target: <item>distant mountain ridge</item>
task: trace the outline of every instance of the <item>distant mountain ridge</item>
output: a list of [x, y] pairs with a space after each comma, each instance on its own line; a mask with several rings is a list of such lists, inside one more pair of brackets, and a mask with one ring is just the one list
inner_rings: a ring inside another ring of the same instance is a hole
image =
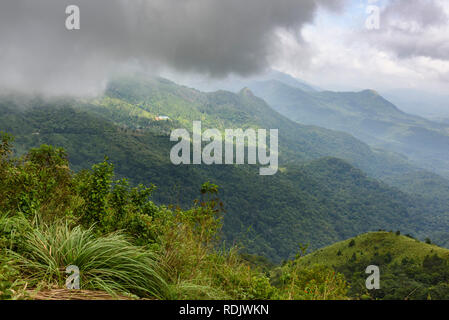
[[335, 92], [327, 91], [315, 92], [305, 91], [275, 80], [254, 83], [249, 86], [256, 95], [260, 96], [276, 110], [289, 118], [302, 124], [315, 125], [326, 128], [346, 132], [374, 147], [402, 154], [419, 167], [432, 171], [447, 177], [449, 176], [449, 128], [445, 125], [403, 112], [390, 102], [372, 90], [367, 90], [359, 92]]
[[406, 112], [418, 115], [437, 122], [441, 119], [449, 118], [449, 94], [440, 94], [427, 92], [419, 89], [392, 89], [388, 90], [382, 91], [382, 95]]

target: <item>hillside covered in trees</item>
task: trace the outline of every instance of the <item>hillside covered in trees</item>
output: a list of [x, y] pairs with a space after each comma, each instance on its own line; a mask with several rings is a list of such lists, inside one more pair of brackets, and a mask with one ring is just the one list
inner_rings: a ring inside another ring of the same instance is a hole
[[[12, 154], [12, 137], [2, 133], [0, 148], [0, 299], [47, 299], [52, 297], [86, 299], [155, 299], [297, 299], [301, 300], [336, 299], [446, 299], [449, 294], [447, 285], [449, 250], [434, 246], [429, 238], [424, 243], [398, 232], [379, 232], [365, 234], [318, 250], [306, 256], [307, 246], [298, 246], [295, 258], [276, 265], [261, 257], [243, 253], [241, 246], [224, 245], [220, 238], [225, 210], [219, 197], [221, 193], [216, 185], [207, 182], [198, 187], [197, 198], [186, 211], [176, 206], [159, 206], [150, 200], [155, 186], [131, 186], [126, 179], [115, 180], [113, 165], [106, 160], [78, 173], [71, 170], [64, 150], [45, 145], [31, 150], [19, 158]], [[81, 290], [72, 296], [61, 291], [65, 284], [66, 276], [65, 271], [68, 265], [78, 266], [81, 278], [80, 284]], [[368, 292], [364, 286], [366, 265], [377, 264], [381, 269], [382, 289]]]
[[[36, 97], [13, 96], [3, 97], [0, 104], [0, 127], [15, 136], [15, 151], [20, 154], [44, 144], [62, 147], [67, 151], [71, 167], [77, 172], [101, 162], [106, 154], [114, 165], [117, 178], [129, 178], [131, 185], [144, 184], [157, 186], [153, 193], [155, 203], [188, 208], [196, 197], [198, 186], [208, 180], [222, 187], [221, 197], [226, 211], [224, 219], [223, 236], [227, 243], [242, 242], [248, 252], [259, 254], [277, 262], [294, 256], [298, 242], [309, 243], [312, 250], [361, 233], [381, 229], [400, 229], [421, 238], [430, 237], [442, 244], [446, 244], [445, 231], [448, 223], [446, 199], [427, 199], [401, 192], [375, 180], [349, 163], [354, 162], [369, 170], [379, 172], [408, 170], [408, 166], [391, 158], [389, 163], [386, 154], [377, 154], [364, 144], [349, 136], [336, 134], [320, 128], [300, 126], [274, 112], [261, 100], [244, 91], [240, 94], [225, 92], [206, 94], [180, 86], [165, 80], [133, 80], [128, 88], [129, 79], [111, 83], [108, 93], [100, 99], [86, 101], [69, 99], [43, 99]], [[257, 166], [240, 165], [224, 166], [190, 165], [176, 166], [171, 163], [169, 157], [171, 145], [169, 134], [173, 128], [190, 127], [192, 119], [201, 119], [211, 127], [224, 128], [253, 127], [280, 128], [280, 172], [273, 176], [259, 176]], [[154, 116], [163, 113], [170, 117], [170, 121], [154, 121]], [[350, 160], [339, 160], [336, 155]]]
[[342, 275], [335, 275], [331, 269], [323, 267], [308, 269], [305, 275], [291, 277], [292, 270], [282, 268], [283, 280], [272, 286], [269, 272], [250, 263], [256, 261], [250, 256], [242, 256], [236, 246], [224, 246], [219, 239], [222, 222], [222, 204], [218, 198], [219, 192], [217, 185], [205, 183], [198, 189], [198, 198], [187, 211], [173, 207], [159, 206], [149, 200], [154, 188], [141, 185], [132, 188], [126, 179], [114, 180], [113, 167], [106, 160], [78, 173], [71, 172], [65, 151], [44, 145], [38, 149], [33, 149], [19, 159], [11, 155], [11, 136], [2, 133], [0, 147], [0, 256], [0, 299], [44, 299], [64, 287], [67, 276], [64, 272], [68, 266], [76, 266], [80, 273], [80, 288], [90, 297], [121, 299], [277, 299], [346, 299], [347, 285]]

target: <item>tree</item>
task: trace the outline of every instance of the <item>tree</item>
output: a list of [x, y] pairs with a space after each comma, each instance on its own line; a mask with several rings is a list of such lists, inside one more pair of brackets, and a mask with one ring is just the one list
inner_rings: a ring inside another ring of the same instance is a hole
[[353, 253], [353, 254], [350, 259], [350, 262], [354, 262], [358, 260], [357, 259], [356, 253]]

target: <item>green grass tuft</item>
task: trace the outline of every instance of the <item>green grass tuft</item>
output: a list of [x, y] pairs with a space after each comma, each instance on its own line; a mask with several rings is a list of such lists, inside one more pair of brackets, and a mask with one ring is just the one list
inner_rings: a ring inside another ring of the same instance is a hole
[[164, 272], [158, 264], [157, 255], [140, 247], [132, 245], [124, 235], [118, 232], [97, 238], [92, 229], [83, 230], [80, 226], [71, 229], [66, 225], [60, 224], [36, 228], [25, 237], [22, 253], [11, 253], [20, 261], [20, 266], [26, 275], [32, 280], [39, 281], [43, 280], [47, 283], [55, 283], [60, 286], [64, 285], [66, 277], [65, 270], [68, 265], [76, 265], [80, 271], [82, 289], [101, 290], [111, 293], [131, 293], [142, 297], [169, 298], [169, 290], [164, 278]]

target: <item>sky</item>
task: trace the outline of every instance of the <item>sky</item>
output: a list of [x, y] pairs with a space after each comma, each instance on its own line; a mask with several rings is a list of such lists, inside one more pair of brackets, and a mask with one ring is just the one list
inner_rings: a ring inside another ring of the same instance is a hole
[[[339, 90], [413, 88], [444, 94], [449, 87], [449, 0], [193, 0], [1, 0], [0, 8], [0, 89], [11, 89], [34, 93], [83, 95], [100, 93], [110, 76], [119, 72], [142, 70], [156, 74], [172, 74], [175, 78], [198, 77], [206, 79], [221, 79], [229, 76], [250, 77], [271, 69], [279, 70], [326, 89]], [[80, 9], [80, 30], [67, 30], [65, 26], [66, 15], [65, 10], [68, 5], [77, 5]], [[370, 30], [365, 26], [368, 6], [378, 6], [380, 15], [379, 29]]]
[[[313, 24], [306, 25], [302, 30], [304, 44], [299, 43], [290, 33], [281, 31], [280, 36], [283, 43], [281, 53], [277, 61], [273, 63], [274, 68], [326, 88], [337, 90], [355, 90], [369, 88], [383, 91], [391, 89], [416, 89], [443, 94], [449, 92], [449, 0], [401, 0], [379, 1], [375, 3], [359, 0], [350, 2], [340, 14], [319, 11]], [[365, 22], [369, 15], [366, 11], [368, 6], [374, 4], [380, 7], [380, 18], [379, 29], [367, 30]], [[309, 51], [308, 59], [304, 60], [299, 52]]]

